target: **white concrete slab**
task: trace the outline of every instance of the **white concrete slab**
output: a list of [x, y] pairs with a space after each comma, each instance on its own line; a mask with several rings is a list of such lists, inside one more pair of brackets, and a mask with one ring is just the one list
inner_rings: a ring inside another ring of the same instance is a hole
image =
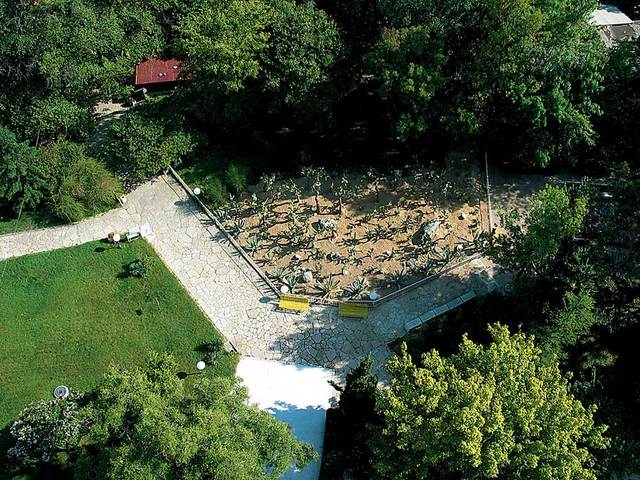
[[618, 8], [612, 5], [601, 4], [592, 13], [589, 20], [591, 24], [600, 26], [613, 25], [624, 25], [633, 23], [632, 19]]
[[[249, 391], [250, 401], [290, 425], [295, 436], [300, 440], [312, 444], [321, 458], [322, 454], [326, 415], [326, 411], [330, 406], [330, 399], [336, 396], [336, 391], [329, 385], [328, 380], [335, 380], [333, 372], [324, 368], [290, 364], [250, 357], [242, 357], [239, 362], [236, 373], [244, 382]], [[286, 480], [318, 480], [320, 472], [320, 459], [301, 470], [296, 470], [292, 467], [282, 478]]]

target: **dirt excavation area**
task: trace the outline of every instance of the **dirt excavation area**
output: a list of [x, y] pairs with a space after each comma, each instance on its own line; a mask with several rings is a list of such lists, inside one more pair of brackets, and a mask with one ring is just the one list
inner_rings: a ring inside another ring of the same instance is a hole
[[289, 292], [339, 298], [363, 299], [383, 295], [462, 260], [478, 251], [489, 225], [485, 191], [480, 168], [475, 163], [461, 160], [445, 169], [417, 166], [384, 173], [372, 171], [356, 174], [329, 175], [322, 169], [309, 169], [299, 178], [279, 179], [265, 175], [260, 183], [217, 213], [230, 233], [236, 237], [241, 245], [279, 287]]

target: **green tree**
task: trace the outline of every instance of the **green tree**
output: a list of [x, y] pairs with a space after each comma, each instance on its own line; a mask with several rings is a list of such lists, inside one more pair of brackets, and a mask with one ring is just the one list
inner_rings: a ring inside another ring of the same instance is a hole
[[434, 98], [447, 80], [442, 69], [448, 58], [442, 51], [442, 39], [434, 38], [432, 27], [421, 25], [399, 29], [389, 29], [384, 32], [380, 41], [368, 56], [365, 64], [369, 71], [375, 72], [380, 82], [378, 93], [386, 103], [389, 116], [394, 125], [395, 135], [403, 142], [415, 140], [437, 124], [439, 120], [433, 115], [437, 113], [433, 108]]
[[25, 136], [33, 141], [37, 145], [56, 138], [68, 138], [83, 139], [92, 126], [90, 112], [87, 110], [57, 94], [40, 99], [36, 99], [27, 111], [27, 118], [24, 126]]
[[426, 1], [384, 0], [380, 5], [387, 18], [387, 28], [374, 52], [368, 68], [394, 132], [403, 142], [436, 138], [440, 142], [469, 142], [500, 146], [494, 153], [522, 166], [546, 167], [551, 164], [574, 160], [578, 154], [593, 145], [595, 136], [591, 120], [601, 111], [595, 101], [602, 82], [603, 48], [594, 28], [585, 20], [596, 4], [588, 0], [560, 0], [552, 3], [527, 0], [506, 3], [502, 0]]
[[244, 120], [249, 116], [272, 114], [301, 103], [308, 107], [314, 104], [312, 92], [329, 79], [330, 68], [340, 50], [340, 41], [335, 23], [311, 2], [296, 3], [290, 0], [227, 0], [223, 1], [201, 0], [191, 12], [178, 22], [179, 37], [177, 48], [186, 61], [187, 70], [193, 81], [189, 88], [189, 99], [198, 98], [198, 108], [192, 110], [195, 114], [209, 122], [217, 123]]
[[579, 233], [582, 228], [587, 209], [587, 200], [582, 197], [572, 199], [566, 188], [547, 185], [544, 189], [532, 196], [531, 206], [522, 219], [518, 211], [513, 211], [505, 216], [506, 227], [506, 234], [498, 238], [494, 253], [499, 262], [506, 267], [517, 270], [520, 274], [533, 275], [543, 273], [560, 248], [564, 241]]
[[575, 293], [569, 291], [564, 294], [563, 299], [563, 303], [560, 308], [548, 312], [549, 320], [539, 333], [545, 348], [551, 352], [558, 356], [564, 356], [564, 350], [577, 344], [577, 342], [587, 334], [596, 321], [594, 300], [588, 292], [582, 291]]
[[16, 212], [20, 213], [26, 208], [35, 208], [42, 202], [46, 189], [46, 177], [39, 164], [37, 150], [31, 147], [25, 142], [18, 142], [12, 131], [0, 126], [0, 201], [11, 206]]
[[424, 354], [421, 368], [414, 365], [404, 346], [402, 355], [391, 360], [388, 367], [392, 377], [392, 387], [382, 392], [379, 410], [384, 423], [375, 442], [375, 465], [381, 478], [458, 478], [481, 479], [487, 478], [520, 479], [596, 479], [593, 451], [606, 447], [605, 427], [593, 424], [594, 407], [586, 408], [570, 394], [567, 382], [554, 362], [543, 356], [530, 337], [520, 334], [510, 335], [506, 327], [496, 324], [489, 329], [493, 341], [487, 346], [476, 344], [465, 337], [457, 354], [444, 359], [435, 351]]
[[167, 122], [134, 112], [128, 114], [110, 128], [107, 141], [99, 154], [108, 161], [113, 162], [121, 169], [130, 174], [135, 181], [143, 181], [157, 174], [171, 166], [179, 164], [184, 156], [192, 152], [196, 145], [196, 139], [190, 134], [183, 130], [170, 127]]
[[369, 442], [372, 432], [372, 428], [381, 422], [376, 411], [376, 400], [378, 392], [378, 378], [371, 372], [373, 358], [369, 355], [361, 359], [360, 363], [347, 374], [345, 387], [334, 384], [334, 388], [340, 392], [340, 399], [337, 408], [331, 410], [328, 415], [327, 436], [326, 442], [327, 447], [323, 453], [323, 473], [329, 478], [342, 478], [345, 471], [350, 470], [354, 478], [372, 478], [372, 471], [371, 452], [369, 448]]
[[315, 456], [312, 447], [298, 442], [292, 435], [288, 426], [255, 406], [247, 405], [247, 390], [235, 382], [222, 378], [210, 379], [199, 377], [191, 383], [177, 378], [178, 366], [171, 355], [152, 355], [145, 368], [110, 370], [99, 387], [97, 399], [92, 403], [89, 415], [93, 420], [88, 439], [92, 444], [76, 468], [76, 478], [179, 479], [210, 479], [249, 480], [278, 478], [294, 463], [302, 467]]
[[143, 10], [130, 8], [118, 9], [103, 2], [80, 0], [55, 0], [47, 2], [3, 2], [0, 12], [0, 21], [3, 25], [3, 38], [0, 44], [4, 67], [0, 73], [4, 86], [26, 92], [30, 86], [36, 87], [40, 92], [56, 92], [71, 100], [87, 105], [96, 98], [120, 97], [131, 90], [129, 83], [134, 65], [145, 56], [159, 51], [162, 44], [162, 36], [153, 16]]

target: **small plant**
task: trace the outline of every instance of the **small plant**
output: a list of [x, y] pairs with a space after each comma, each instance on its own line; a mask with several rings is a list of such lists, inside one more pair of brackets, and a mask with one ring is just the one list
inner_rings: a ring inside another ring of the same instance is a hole
[[224, 345], [221, 339], [217, 338], [205, 343], [202, 347], [202, 350], [204, 354], [204, 360], [207, 364], [211, 365], [215, 363], [218, 359], [224, 352]]
[[361, 296], [366, 290], [370, 286], [365, 278], [358, 278], [349, 285], [346, 290], [350, 298], [357, 298]]
[[263, 192], [269, 196], [273, 193], [276, 179], [276, 175], [272, 173], [270, 174], [264, 174], [260, 177], [260, 181], [263, 187]]
[[349, 184], [349, 180], [346, 174], [342, 173], [339, 178], [338, 182], [333, 182], [331, 186], [334, 193], [338, 200], [338, 214], [342, 215], [344, 207], [344, 203], [350, 193]]
[[339, 281], [334, 278], [330, 275], [329, 277], [323, 279], [318, 283], [318, 287], [322, 293], [325, 298], [333, 298], [338, 295], [342, 292]]
[[138, 258], [133, 261], [127, 265], [127, 271], [130, 276], [140, 278], [146, 278], [148, 274], [148, 268], [144, 259]]
[[225, 172], [225, 179], [229, 185], [236, 194], [244, 192], [246, 189], [248, 181], [248, 168], [243, 165], [232, 163], [230, 163]]
[[245, 250], [250, 253], [255, 254], [259, 249], [261, 245], [261, 238], [255, 235], [248, 238], [246, 243], [245, 246]]
[[285, 275], [282, 279], [282, 283], [288, 287], [290, 293], [295, 293], [297, 290], [300, 283], [300, 279], [298, 274], [292, 273], [293, 274]]
[[284, 194], [290, 198], [295, 198], [297, 203], [300, 204], [301, 202], [301, 192], [300, 188], [297, 184], [294, 179], [289, 179], [283, 184], [282, 189]]
[[403, 269], [394, 271], [389, 274], [389, 281], [398, 288], [400, 288], [405, 281], [406, 277], [405, 273], [403, 267]]
[[236, 238], [243, 232], [244, 232], [246, 227], [246, 223], [244, 219], [243, 218], [239, 218], [231, 222], [229, 229], [231, 235]]
[[286, 276], [286, 272], [283, 268], [279, 267], [274, 270], [274, 272], [269, 276], [275, 280], [279, 282], [284, 283], [284, 280]]

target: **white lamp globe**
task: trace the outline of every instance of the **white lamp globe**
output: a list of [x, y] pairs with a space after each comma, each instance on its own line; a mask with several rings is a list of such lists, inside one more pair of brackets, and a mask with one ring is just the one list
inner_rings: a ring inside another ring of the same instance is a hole
[[196, 196], [199, 195], [200, 195], [201, 191], [202, 190], [198, 187], [195, 187], [193, 191], [193, 192]]
[[206, 366], [206, 363], [202, 360], [201, 360], [196, 363], [196, 368], [200, 371], [204, 370]]
[[115, 233], [112, 238], [114, 243], [116, 243], [120, 242], [121, 239], [120, 234], [116, 233]]

